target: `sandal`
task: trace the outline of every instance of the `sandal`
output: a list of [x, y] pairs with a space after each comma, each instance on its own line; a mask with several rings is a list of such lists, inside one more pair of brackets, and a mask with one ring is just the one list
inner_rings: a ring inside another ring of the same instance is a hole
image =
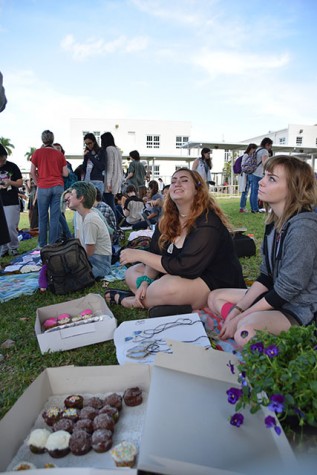
[[[121, 305], [122, 301], [124, 298], [134, 296], [133, 292], [128, 291], [124, 291], [119, 289], [110, 289], [105, 292], [104, 298], [106, 302], [110, 304]], [[117, 295], [119, 296], [116, 300], [115, 296]], [[108, 301], [107, 296], [111, 297]]]

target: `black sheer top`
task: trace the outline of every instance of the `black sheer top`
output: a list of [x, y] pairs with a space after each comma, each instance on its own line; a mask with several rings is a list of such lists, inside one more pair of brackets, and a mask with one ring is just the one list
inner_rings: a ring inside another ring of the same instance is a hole
[[209, 210], [206, 217], [206, 212], [197, 218], [195, 226], [191, 232], [186, 237], [182, 248], [177, 248], [169, 242], [161, 252], [158, 245], [160, 234], [157, 226], [153, 235], [151, 243], [150, 251], [154, 253], [162, 256], [162, 265], [166, 272], [171, 275], [177, 275], [189, 279], [202, 278], [211, 290], [219, 288], [246, 288], [245, 283], [243, 278], [241, 265], [235, 253], [232, 237], [217, 215], [211, 210]]

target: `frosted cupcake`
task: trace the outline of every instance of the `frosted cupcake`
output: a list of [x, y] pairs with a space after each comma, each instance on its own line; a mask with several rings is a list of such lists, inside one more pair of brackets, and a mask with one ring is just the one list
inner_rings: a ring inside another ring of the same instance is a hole
[[37, 468], [34, 464], [27, 462], [21, 461], [23, 462], [21, 462], [13, 468], [13, 471], [17, 471], [32, 470]]
[[29, 437], [27, 441], [27, 445], [28, 445], [32, 453], [39, 454], [44, 453], [47, 440], [51, 432], [46, 429], [36, 429], [31, 432]]
[[81, 312], [80, 311], [80, 316], [84, 319], [85, 319], [89, 318], [93, 316], [93, 314], [92, 310], [87, 308], [88, 309], [86, 309]]
[[115, 463], [117, 467], [132, 467], [135, 463], [137, 452], [136, 445], [130, 442], [124, 441], [114, 447], [110, 452]]
[[46, 444], [46, 449], [51, 457], [56, 458], [60, 458], [66, 456], [70, 451], [69, 445], [69, 441], [71, 436], [68, 432], [61, 430], [51, 434], [48, 438]]
[[69, 314], [65, 313], [62, 313], [64, 314], [60, 314], [57, 318], [57, 321], [58, 325], [62, 325], [67, 324], [71, 322], [71, 318]]
[[56, 327], [58, 323], [57, 322], [57, 318], [52, 317], [44, 321], [43, 326], [43, 330], [45, 331], [50, 329]]

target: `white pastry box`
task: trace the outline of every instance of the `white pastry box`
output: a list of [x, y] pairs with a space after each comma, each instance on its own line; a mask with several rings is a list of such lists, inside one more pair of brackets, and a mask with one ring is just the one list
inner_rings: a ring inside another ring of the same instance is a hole
[[[90, 293], [81, 298], [49, 306], [38, 308], [36, 312], [35, 331], [39, 346], [42, 354], [49, 351], [52, 352], [69, 350], [113, 339], [114, 330], [117, 328], [117, 322], [102, 296], [98, 294]], [[91, 309], [96, 317], [93, 322], [86, 322], [63, 328], [54, 327], [53, 331], [43, 332], [42, 327], [45, 320], [52, 317], [56, 317], [61, 314], [66, 313], [72, 316], [78, 315], [79, 313], [87, 308]]]

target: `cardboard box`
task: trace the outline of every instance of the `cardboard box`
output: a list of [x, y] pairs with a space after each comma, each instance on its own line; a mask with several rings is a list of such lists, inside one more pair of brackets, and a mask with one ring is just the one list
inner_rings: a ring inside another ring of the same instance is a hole
[[[35, 325], [35, 331], [40, 348], [42, 354], [48, 351], [54, 352], [59, 351], [63, 351], [85, 346], [109, 340], [113, 338], [113, 334], [117, 325], [117, 321], [108, 307], [104, 299], [98, 294], [90, 293], [84, 297], [66, 302], [48, 306], [37, 309]], [[92, 309], [95, 315], [104, 317], [100, 321], [82, 324], [68, 328], [61, 329], [50, 332], [42, 332], [42, 325], [45, 320], [51, 317], [56, 317], [63, 313], [68, 313], [71, 315], [75, 315], [88, 308]]]
[[[245, 423], [239, 428], [229, 425], [229, 418], [234, 412], [234, 406], [228, 404], [226, 392], [228, 388], [237, 384], [237, 375], [232, 375], [227, 365], [230, 361], [234, 364], [238, 363], [233, 355], [223, 352], [174, 341], [170, 343], [174, 354], [159, 353], [153, 366], [133, 364], [119, 366], [97, 367], [72, 367], [50, 368], [44, 371], [29, 387], [0, 423], [0, 469], [4, 471], [29, 433], [38, 415], [51, 394], [92, 393], [92, 387], [95, 394], [112, 391], [121, 391], [126, 387], [138, 385], [144, 388], [150, 388], [146, 405], [146, 413], [139, 453], [137, 469], [153, 473], [173, 475], [231, 475], [241, 473], [257, 473], [260, 468], [265, 473], [287, 473], [285, 468], [289, 462], [296, 467], [296, 460], [283, 431], [280, 436], [265, 427], [264, 418], [268, 413], [264, 409], [252, 416], [248, 410], [244, 411]], [[99, 472], [90, 467], [75, 472], [72, 468], [58, 470], [54, 473], [93, 475], [101, 473], [108, 475], [113, 472], [106, 469]], [[83, 467], [85, 457], [78, 457]], [[42, 473], [38, 471], [28, 471], [33, 475]], [[264, 471], [267, 462], [270, 470]]]
[[293, 467], [295, 458], [283, 431], [279, 437], [274, 430], [265, 428], [264, 418], [273, 412], [262, 410], [252, 416], [248, 409], [242, 411], [245, 417], [244, 424], [238, 428], [230, 425], [229, 420], [235, 411], [234, 406], [228, 403], [226, 391], [233, 386], [240, 387], [237, 383], [237, 374], [233, 375], [227, 366], [230, 360], [233, 364], [239, 363], [232, 354], [211, 349], [207, 351], [199, 346], [189, 345], [179, 342], [172, 342], [173, 354], [159, 353], [152, 368], [151, 383], [144, 428], [141, 443], [138, 468], [147, 471], [170, 475], [199, 475], [245, 473], [256, 473], [268, 464], [273, 469], [262, 473], [288, 473], [284, 470], [289, 461]]
[[[11, 409], [0, 422], [0, 473], [4, 472], [30, 432], [35, 422], [49, 398], [54, 395], [77, 394], [93, 394], [113, 392], [122, 392], [124, 389], [138, 385], [147, 392], [150, 384], [150, 367], [146, 365], [125, 365], [120, 366], [80, 367], [71, 367], [49, 368], [42, 372], [38, 377], [27, 389]], [[91, 470], [95, 467], [83, 468], [81, 473], [78, 468], [62, 468], [54, 473], [66, 473], [70, 475], [77, 473], [86, 475], [94, 474], [98, 475], [102, 473], [109, 475], [113, 473], [120, 473], [120, 470], [110, 466], [107, 470]], [[76, 457], [76, 462], [80, 468], [85, 466], [85, 457]], [[69, 455], [63, 459], [50, 460], [60, 466], [71, 455]], [[34, 475], [41, 473], [39, 470], [31, 470], [27, 472]], [[97, 457], [102, 457], [106, 454], [96, 454]], [[130, 469], [129, 474], [137, 473]], [[134, 408], [123, 408], [128, 411]], [[48, 473], [46, 469], [43, 473]]]

